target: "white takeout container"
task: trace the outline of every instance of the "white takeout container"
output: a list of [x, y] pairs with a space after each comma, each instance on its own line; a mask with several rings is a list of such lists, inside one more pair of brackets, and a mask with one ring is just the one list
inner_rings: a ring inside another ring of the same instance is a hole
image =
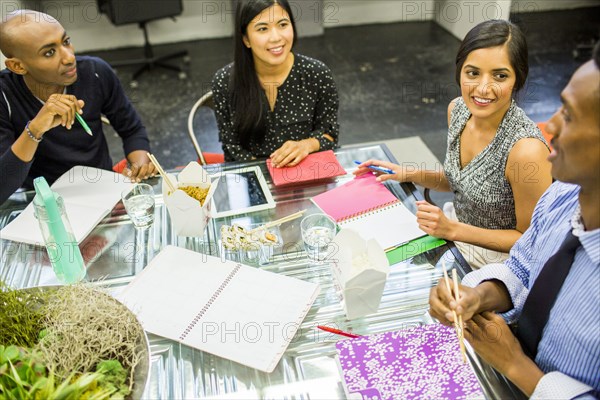
[[210, 177], [202, 167], [197, 162], [193, 161], [188, 164], [179, 174], [176, 178], [173, 174], [167, 174], [174, 186], [177, 188], [188, 186], [193, 186], [201, 188], [209, 188], [209, 191], [202, 207], [199, 201], [187, 195], [183, 190], [177, 189], [174, 193], [170, 193], [170, 188], [163, 178], [162, 187], [163, 200], [167, 207], [175, 233], [180, 236], [204, 236], [204, 230], [211, 218], [211, 200], [218, 184], [218, 180], [212, 183]]
[[332, 242], [337, 249], [336, 258], [331, 264], [332, 266], [335, 285], [342, 298], [345, 312], [348, 319], [355, 319], [373, 313], [378, 310], [385, 285], [390, 269], [388, 261], [384, 251], [374, 238], [366, 241], [354, 230], [342, 228]]

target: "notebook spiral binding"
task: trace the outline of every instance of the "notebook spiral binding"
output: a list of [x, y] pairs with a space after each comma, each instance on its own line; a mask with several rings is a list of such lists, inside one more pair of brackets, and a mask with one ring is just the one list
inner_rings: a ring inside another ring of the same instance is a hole
[[225, 279], [204, 306], [198, 313], [192, 321], [186, 328], [179, 338], [180, 341], [183, 341], [186, 337], [192, 330], [195, 326], [216, 300], [217, 298], [222, 292], [241, 268], [241, 264], [237, 264], [236, 266]]
[[[302, 316], [296, 323], [299, 329], [301, 325], [304, 318], [309, 311], [312, 305], [316, 298], [318, 291], [313, 294], [313, 296], [311, 300], [302, 311]], [[279, 361], [282, 355], [286, 350], [288, 346], [288, 343], [283, 343], [281, 346], [277, 355], [273, 360], [269, 368], [269, 369], [273, 369]], [[295, 338], [298, 332], [295, 333]]]
[[349, 215], [342, 218], [337, 221], [338, 223], [342, 223], [353, 219], [360, 218], [382, 211], [401, 202], [397, 198], [396, 200], [385, 203], [379, 206], [364, 210], [360, 212]]

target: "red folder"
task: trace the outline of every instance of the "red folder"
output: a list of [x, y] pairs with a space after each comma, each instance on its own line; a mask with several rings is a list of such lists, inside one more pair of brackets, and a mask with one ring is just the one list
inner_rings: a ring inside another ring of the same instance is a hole
[[296, 166], [290, 167], [276, 168], [272, 166], [271, 159], [267, 159], [267, 166], [275, 186], [280, 186], [327, 179], [346, 174], [346, 172], [340, 164], [332, 150], [320, 152], [310, 154]]

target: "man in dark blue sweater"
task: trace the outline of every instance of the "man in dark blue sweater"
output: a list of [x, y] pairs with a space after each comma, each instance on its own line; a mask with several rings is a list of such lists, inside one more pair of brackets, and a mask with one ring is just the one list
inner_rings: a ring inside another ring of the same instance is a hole
[[[111, 170], [112, 162], [102, 127], [101, 114], [105, 114], [122, 139], [125, 154], [132, 167], [123, 172], [136, 181], [154, 175], [156, 171], [146, 154], [150, 149], [147, 133], [137, 113], [126, 96], [118, 79], [109, 65], [100, 59], [92, 57], [76, 57], [69, 37], [59, 22], [49, 15], [29, 10], [21, 10], [11, 13], [0, 25], [0, 49], [5, 56], [7, 69], [0, 72], [0, 205], [20, 186], [31, 188], [34, 177], [44, 176], [50, 184], [76, 164]], [[75, 117], [76, 112], [89, 124], [92, 134], [88, 134]]]

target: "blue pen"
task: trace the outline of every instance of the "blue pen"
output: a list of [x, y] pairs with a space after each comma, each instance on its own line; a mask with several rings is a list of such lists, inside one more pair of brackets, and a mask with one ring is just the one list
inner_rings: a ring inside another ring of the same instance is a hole
[[[380, 172], [388, 174], [393, 174], [396, 173], [392, 170], [387, 168], [371, 165], [367, 167], [367, 168]], [[358, 165], [363, 164], [359, 161], [355, 161], [357, 160], [353, 161]]]

